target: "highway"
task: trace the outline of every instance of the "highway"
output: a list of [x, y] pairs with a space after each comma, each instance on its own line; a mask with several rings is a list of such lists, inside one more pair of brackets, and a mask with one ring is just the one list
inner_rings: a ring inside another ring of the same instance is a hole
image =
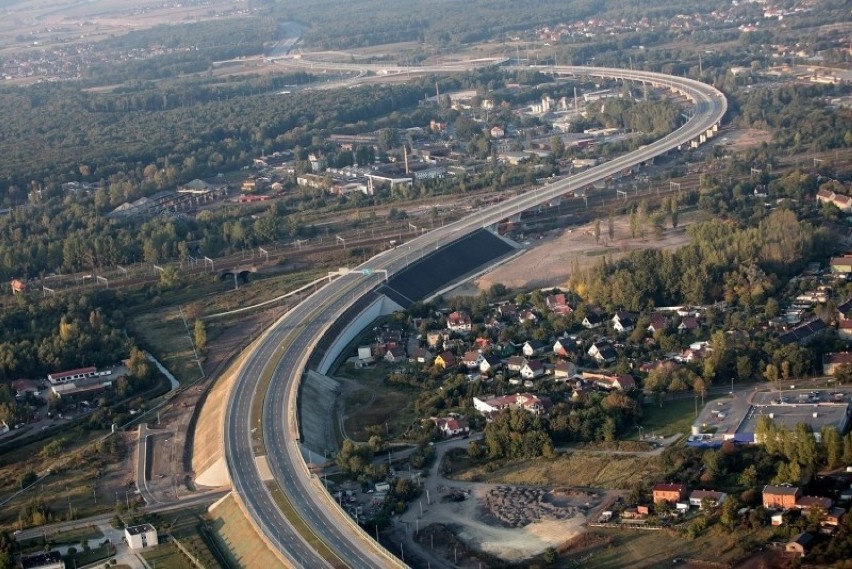
[[328, 567], [329, 563], [310, 547], [291, 526], [276, 505], [256, 466], [252, 434], [260, 425], [252, 425], [252, 403], [265, 369], [274, 365], [273, 378], [265, 395], [262, 417], [263, 441], [271, 471], [300, 517], [340, 558], [338, 565], [360, 568], [404, 566], [353, 523], [309, 473], [299, 450], [297, 403], [299, 386], [310, 354], [319, 339], [345, 309], [382, 281], [370, 271], [387, 270], [390, 276], [406, 267], [408, 262], [479, 229], [554, 198], [587, 186], [695, 140], [719, 124], [727, 108], [727, 101], [720, 92], [700, 82], [656, 73], [592, 67], [569, 67], [546, 68], [561, 73], [623, 79], [651, 83], [673, 89], [694, 102], [694, 115], [678, 130], [642, 148], [580, 173], [480, 210], [464, 218], [422, 235], [377, 256], [323, 287], [279, 319], [262, 337], [238, 373], [226, 411], [225, 424], [225, 458], [234, 489], [256, 526], [294, 567]]

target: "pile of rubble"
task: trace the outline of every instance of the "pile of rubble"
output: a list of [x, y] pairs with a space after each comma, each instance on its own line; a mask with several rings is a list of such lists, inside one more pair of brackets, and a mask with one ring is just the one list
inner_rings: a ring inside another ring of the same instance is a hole
[[577, 514], [577, 508], [570, 506], [565, 507], [556, 505], [548, 501], [548, 491], [541, 489], [498, 486], [487, 491], [484, 500], [485, 513], [493, 517], [500, 523], [508, 527], [519, 528], [538, 521], [559, 520], [569, 519]]

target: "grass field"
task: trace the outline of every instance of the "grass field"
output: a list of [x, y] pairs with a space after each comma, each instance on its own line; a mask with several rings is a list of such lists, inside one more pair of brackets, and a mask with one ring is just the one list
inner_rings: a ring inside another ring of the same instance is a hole
[[103, 432], [71, 429], [60, 435], [65, 444], [58, 456], [50, 456], [44, 448], [60, 438], [59, 434], [46, 440], [33, 443], [3, 454], [0, 460], [0, 497], [7, 496], [19, 490], [19, 477], [29, 470], [42, 473], [49, 468], [54, 469], [50, 475], [0, 508], [0, 529], [17, 529], [19, 512], [25, 504], [34, 499], [42, 499], [51, 512], [54, 521], [68, 519], [71, 513], [75, 519], [111, 511], [115, 502], [114, 496], [120, 485], [123, 494], [123, 484], [129, 476], [124, 475], [126, 447], [121, 449], [117, 457], [96, 453], [88, 443], [102, 436]]
[[[693, 397], [671, 401], [664, 401], [662, 406], [651, 403], [642, 407], [643, 413], [642, 426], [644, 435], [660, 435], [665, 437], [677, 434], [688, 434], [692, 425], [696, 418], [696, 402]], [[699, 413], [702, 408], [701, 402], [699, 398], [698, 405]], [[714, 399], [705, 397], [705, 404]], [[633, 438], [638, 437], [638, 431], [636, 431]]]
[[581, 453], [574, 453], [569, 455], [548, 459], [543, 458], [506, 463], [494, 467], [493, 463], [462, 470], [452, 476], [460, 480], [539, 486], [564, 486], [615, 489], [629, 489], [633, 484], [656, 479], [663, 474], [655, 457], [616, 455], [604, 455]]
[[416, 418], [413, 406], [417, 391], [413, 388], [385, 383], [388, 372], [387, 366], [380, 364], [372, 368], [356, 369], [349, 366], [340, 367], [334, 377], [352, 379], [358, 387], [349, 391], [344, 400], [343, 408], [345, 416], [344, 427], [349, 438], [358, 441], [367, 441], [370, 435], [368, 429], [374, 426], [379, 426], [392, 438], [402, 435]]
[[267, 546], [248, 521], [232, 496], [228, 496], [210, 514], [210, 526], [217, 542], [222, 550], [226, 552], [229, 562], [233, 567], [250, 568], [259, 567], [272, 569], [281, 566], [281, 562]]
[[605, 537], [605, 545], [571, 553], [561, 558], [558, 567], [584, 567], [597, 569], [652, 568], [672, 565], [672, 560], [678, 557], [713, 563], [732, 563], [741, 559], [753, 550], [755, 542], [765, 542], [771, 533], [771, 528], [763, 528], [751, 534], [745, 540], [743, 535], [732, 535], [718, 526], [713, 526], [691, 541], [677, 530], [645, 531], [595, 528], [592, 533]]
[[[217, 313], [269, 300], [296, 289], [317, 277], [316, 271], [303, 271], [296, 273], [287, 273], [260, 277], [236, 290], [219, 282], [211, 282], [209, 278], [193, 277], [193, 286], [184, 290], [165, 293], [158, 299], [163, 303], [158, 309], [144, 311], [134, 316], [132, 325], [134, 333], [140, 337], [144, 343], [172, 372], [183, 383], [196, 379], [199, 373], [179, 307], [182, 306], [191, 331], [196, 317]], [[213, 344], [226, 328], [240, 324], [232, 318], [228, 321], [211, 320], [207, 325], [207, 335], [208, 345]], [[249, 333], [258, 333], [252, 329]]]
[[194, 565], [187, 557], [183, 555], [173, 543], [164, 543], [143, 552], [142, 556], [149, 566], [159, 569], [194, 569]]

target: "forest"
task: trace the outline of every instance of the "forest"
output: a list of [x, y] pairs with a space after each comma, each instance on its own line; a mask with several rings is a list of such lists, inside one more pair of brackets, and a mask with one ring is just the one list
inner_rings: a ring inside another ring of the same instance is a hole
[[793, 274], [816, 255], [824, 255], [830, 240], [828, 233], [808, 222], [799, 221], [795, 212], [788, 209], [776, 209], [754, 226], [739, 226], [733, 221], [715, 220], [692, 225], [687, 230], [691, 243], [674, 252], [652, 249], [632, 252], [622, 259], [611, 263], [604, 260], [577, 280], [575, 285], [581, 296], [590, 302], [609, 307], [616, 306], [636, 311], [653, 306], [669, 306], [679, 304], [702, 304], [722, 298], [760, 304], [772, 293], [780, 280]]
[[[719, 0], [709, 3], [692, 0], [675, 4], [659, 2], [652, 4], [642, 0], [621, 0], [604, 4], [591, 0], [575, 0], [566, 3], [553, 0], [538, 2], [479, 1], [461, 4], [448, 0], [427, 4], [412, 2], [390, 2], [379, 0], [343, 6], [328, 0], [298, 7], [298, 20], [310, 23], [312, 27], [305, 35], [307, 45], [330, 49], [345, 49], [390, 43], [414, 41], [439, 46], [456, 46], [492, 39], [505, 40], [510, 35], [533, 28], [594, 17], [638, 22], [643, 17], [650, 19], [666, 19], [681, 13], [704, 12], [727, 5]], [[293, 12], [289, 8], [280, 16], [292, 18]], [[271, 8], [272, 14], [278, 14], [281, 8]]]

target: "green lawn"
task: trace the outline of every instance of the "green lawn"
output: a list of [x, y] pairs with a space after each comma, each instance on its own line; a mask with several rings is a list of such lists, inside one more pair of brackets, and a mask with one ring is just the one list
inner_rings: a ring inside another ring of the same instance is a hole
[[[688, 398], [671, 401], [663, 401], [662, 406], [652, 403], [642, 406], [643, 414], [642, 425], [644, 435], [655, 435], [670, 436], [676, 434], [688, 434], [692, 425], [696, 418], [696, 403], [695, 398]], [[638, 428], [630, 434], [630, 438], [637, 439], [639, 434]], [[700, 397], [697, 406], [699, 413], [702, 408]], [[705, 397], [705, 404], [712, 399]]]
[[194, 569], [194, 565], [183, 555], [173, 543], [165, 543], [147, 550], [142, 553], [142, 557], [145, 559], [149, 566], [159, 569]]
[[344, 424], [346, 435], [354, 440], [366, 442], [370, 435], [368, 428], [376, 426], [384, 426], [392, 439], [403, 434], [416, 418], [413, 405], [419, 391], [413, 387], [386, 383], [385, 379], [392, 367], [379, 364], [374, 367], [362, 369], [356, 369], [347, 365], [341, 367], [335, 372], [335, 376], [348, 378], [356, 381], [359, 388], [348, 393], [344, 399], [343, 406], [346, 417]]

